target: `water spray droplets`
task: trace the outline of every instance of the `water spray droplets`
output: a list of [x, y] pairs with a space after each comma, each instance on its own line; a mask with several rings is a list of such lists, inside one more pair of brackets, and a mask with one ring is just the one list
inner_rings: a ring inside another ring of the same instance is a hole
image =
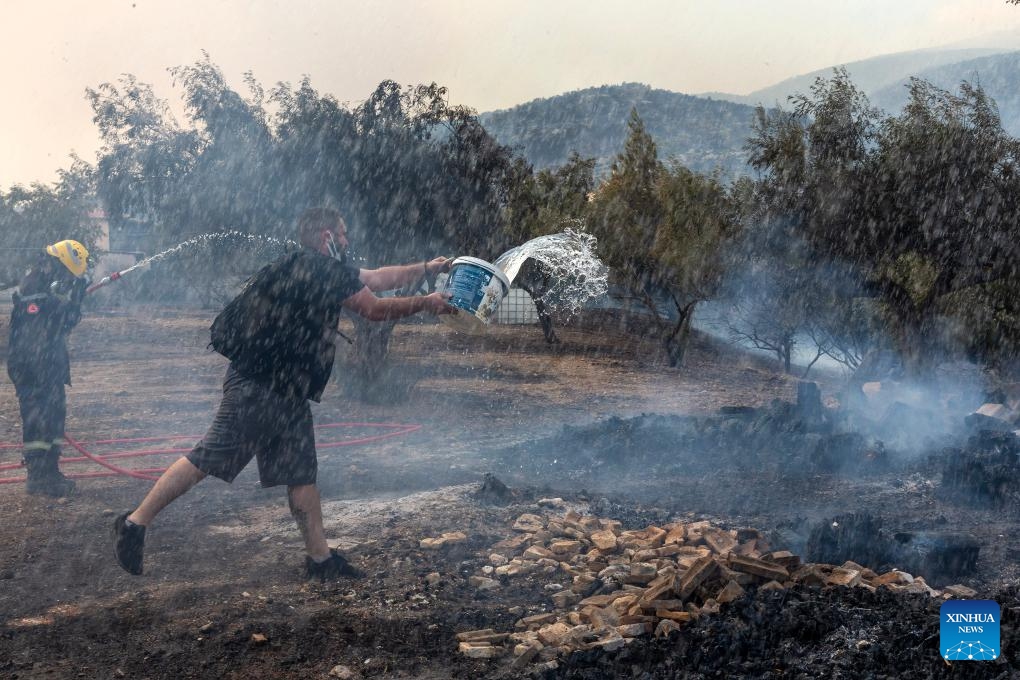
[[206, 247], [218, 242], [222, 243], [234, 241], [255, 247], [277, 246], [286, 249], [300, 247], [297, 243], [291, 240], [284, 240], [260, 234], [230, 230], [199, 235], [141, 261], [136, 264], [132, 269], [156, 263], [183, 253], [193, 248]]
[[594, 236], [568, 227], [564, 232], [534, 238], [500, 255], [493, 264], [502, 270], [512, 283], [528, 259], [534, 260], [550, 282], [539, 299], [549, 310], [568, 315], [576, 314], [589, 302], [605, 295], [608, 290], [608, 269], [597, 256], [595, 251], [597, 241]]

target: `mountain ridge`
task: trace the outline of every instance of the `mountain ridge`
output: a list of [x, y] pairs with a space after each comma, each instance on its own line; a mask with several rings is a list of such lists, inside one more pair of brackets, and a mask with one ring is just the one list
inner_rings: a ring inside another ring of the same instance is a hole
[[746, 105], [658, 89], [642, 83], [622, 83], [581, 89], [546, 98], [535, 99], [515, 107], [480, 114], [479, 119], [499, 142], [520, 149], [538, 169], [562, 164], [574, 150], [584, 157], [593, 157], [597, 159], [596, 173], [603, 174], [624, 145], [631, 108], [636, 110], [656, 143], [662, 160], [674, 159], [695, 170], [732, 176], [746, 172], [742, 149], [750, 129], [754, 108]]
[[[634, 82], [590, 87], [529, 101], [516, 106], [479, 114], [480, 121], [499, 142], [516, 148], [538, 169], [562, 165], [573, 151], [596, 160], [596, 175], [606, 176], [613, 159], [623, 149], [631, 109], [636, 109], [657, 145], [661, 160], [674, 159], [695, 171], [719, 173], [724, 180], [747, 174], [745, 143], [751, 134], [756, 99], [767, 105], [789, 107], [784, 98], [796, 93], [807, 93], [817, 77], [832, 76], [833, 67], [790, 78], [742, 97], [743, 101], [733, 101], [724, 93], [685, 94]], [[915, 75], [955, 93], [963, 80], [979, 84], [997, 102], [1004, 129], [1015, 136], [1020, 136], [1020, 50], [984, 47], [960, 49], [930, 49], [884, 55], [846, 65], [851, 80], [880, 108], [890, 115], [896, 115], [906, 101], [909, 78]]]

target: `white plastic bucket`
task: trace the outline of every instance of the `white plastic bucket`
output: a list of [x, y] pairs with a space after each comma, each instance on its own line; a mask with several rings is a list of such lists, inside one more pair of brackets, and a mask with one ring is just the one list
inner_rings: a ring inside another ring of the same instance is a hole
[[475, 333], [483, 332], [493, 318], [500, 303], [510, 290], [510, 283], [505, 274], [495, 266], [481, 259], [470, 257], [460, 257], [454, 260], [444, 286], [444, 291], [450, 294], [449, 304], [461, 310], [456, 314], [443, 315], [439, 317], [448, 325], [464, 332]]

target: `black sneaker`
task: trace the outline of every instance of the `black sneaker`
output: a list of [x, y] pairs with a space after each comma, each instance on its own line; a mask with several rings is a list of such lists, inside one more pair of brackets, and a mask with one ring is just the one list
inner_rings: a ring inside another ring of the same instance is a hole
[[306, 577], [311, 578], [318, 578], [323, 581], [341, 578], [364, 578], [364, 572], [348, 562], [345, 557], [335, 549], [331, 549], [329, 558], [319, 564], [310, 557], [306, 555]]
[[133, 575], [140, 575], [144, 572], [142, 568], [144, 549], [144, 543], [146, 527], [126, 521], [131, 512], [126, 512], [116, 518], [114, 526], [115, 550], [117, 561], [124, 570]]

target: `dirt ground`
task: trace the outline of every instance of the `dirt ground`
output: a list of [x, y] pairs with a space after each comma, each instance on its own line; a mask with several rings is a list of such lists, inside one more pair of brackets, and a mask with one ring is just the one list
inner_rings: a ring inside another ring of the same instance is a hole
[[[654, 339], [610, 330], [564, 329], [560, 346], [545, 345], [538, 327], [499, 327], [483, 337], [456, 335], [440, 324], [398, 325], [392, 342], [390, 380], [405, 397], [389, 403], [366, 403], [349, 398], [335, 379], [314, 411], [317, 423], [397, 423], [422, 427], [408, 434], [367, 444], [320, 450], [320, 479], [328, 537], [368, 572], [366, 579], [326, 584], [302, 580], [302, 545], [281, 489], [260, 489], [253, 465], [231, 485], [208, 479], [168, 509], [148, 531], [144, 577], [130, 577], [112, 558], [111, 527], [115, 514], [138, 503], [150, 483], [121, 476], [79, 480], [76, 495], [60, 501], [26, 495], [22, 484], [0, 484], [0, 678], [254, 678], [362, 677], [395, 678], [511, 677], [502, 661], [471, 661], [456, 654], [455, 632], [475, 628], [511, 630], [515, 619], [548, 605], [540, 583], [518, 582], [493, 594], [467, 587], [489, 545], [511, 534], [511, 523], [540, 497], [553, 495], [636, 522], [675, 516], [709, 518], [725, 526], [775, 529], [787, 522], [867, 508], [895, 529], [946, 528], [972, 534], [982, 545], [980, 570], [966, 582], [986, 594], [1000, 592], [1017, 581], [1018, 531], [1015, 508], [974, 511], [941, 503], [921, 476], [903, 479], [903, 471], [857, 479], [814, 477], [764, 482], [747, 469], [664, 479], [637, 469], [618, 477], [562, 477], [507, 463], [506, 451], [562, 435], [564, 429], [643, 414], [708, 415], [727, 405], [759, 406], [795, 396], [797, 383], [760, 360], [698, 337], [683, 370], [666, 367]], [[208, 425], [219, 396], [226, 361], [205, 349], [212, 313], [153, 308], [91, 312], [72, 336], [73, 385], [68, 391], [68, 434], [81, 441], [180, 434], [175, 446], [190, 446]], [[20, 441], [17, 400], [5, 373], [0, 379], [0, 442]], [[479, 504], [471, 495], [490, 470], [517, 490], [514, 503], [504, 507]], [[455, 529], [466, 532], [470, 540], [445, 551], [421, 551], [419, 539]], [[324, 431], [324, 441], [381, 433], [383, 429], [363, 425]], [[135, 466], [171, 462], [173, 455], [123, 463]], [[0, 464], [18, 461], [17, 449], [1, 449]], [[71, 464], [67, 472], [96, 471], [95, 464]], [[834, 379], [821, 384], [828, 399], [839, 386]]]

